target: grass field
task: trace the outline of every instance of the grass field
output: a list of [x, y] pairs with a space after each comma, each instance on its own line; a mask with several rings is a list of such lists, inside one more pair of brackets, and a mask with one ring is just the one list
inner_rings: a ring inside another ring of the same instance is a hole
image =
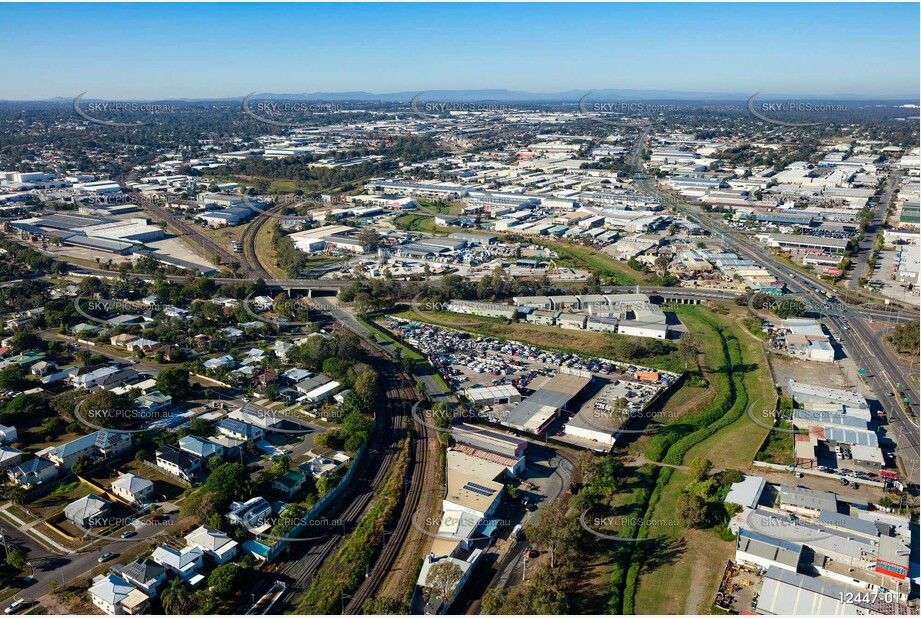
[[393, 223], [396, 228], [406, 231], [424, 232], [432, 234], [449, 234], [452, 230], [435, 225], [434, 217], [418, 214], [405, 214], [394, 218]]
[[[676, 526], [661, 529], [674, 540], [675, 559], [665, 560], [658, 556], [646, 561], [635, 590], [635, 607], [639, 613], [659, 614], [690, 613], [708, 613], [724, 563], [734, 554], [733, 543], [721, 540], [713, 531], [686, 529]], [[746, 310], [726, 305], [712, 315], [721, 330], [736, 337], [740, 345], [741, 361], [733, 370], [742, 373], [740, 398], [745, 397], [749, 405], [768, 408], [777, 406], [771, 373], [762, 344], [738, 319]], [[684, 455], [683, 462], [699, 457], [710, 459], [716, 468], [748, 469], [768, 431], [753, 422], [747, 412], [690, 448]], [[691, 480], [686, 473], [675, 470], [661, 490], [651, 516], [653, 520], [674, 519], [677, 500]]]
[[273, 233], [273, 226], [269, 224], [264, 224], [259, 230], [255, 238], [255, 253], [259, 256], [260, 262], [267, 271], [275, 278], [282, 279], [287, 278], [287, 274], [276, 264], [276, 251], [272, 241]]
[[[740, 418], [711, 437], [692, 448], [686, 455], [686, 460], [704, 456], [714, 462], [715, 467], [745, 469], [749, 468], [769, 430], [755, 423], [746, 411]], [[741, 345], [744, 375], [743, 384], [752, 410], [759, 412], [763, 409], [772, 410], [776, 408], [777, 397], [767, 357], [761, 341], [754, 338], [736, 320], [727, 324], [728, 329], [735, 334]]]
[[559, 266], [570, 266], [576, 268], [581, 268], [605, 277], [614, 277], [618, 285], [635, 285], [651, 281], [651, 276], [647, 273], [635, 271], [626, 264], [593, 248], [570, 244], [541, 240], [536, 243], [555, 251], [560, 258], [556, 260]]
[[427, 209], [440, 214], [449, 214], [453, 215], [460, 214], [465, 206], [460, 203], [452, 203], [438, 202], [417, 198], [416, 200], [419, 205]]
[[[546, 349], [591, 356], [599, 356], [613, 360], [637, 363], [662, 370], [681, 372], [684, 368], [675, 351], [677, 347], [673, 343], [608, 333], [599, 333], [548, 327], [516, 322], [508, 323], [503, 319], [484, 318], [447, 312], [426, 312], [422, 315], [411, 308], [393, 315], [407, 319], [431, 322], [435, 319], [451, 328], [530, 344]], [[650, 351], [647, 356], [642, 350]]]
[[[46, 519], [62, 512], [67, 505], [76, 500], [93, 493], [90, 487], [82, 482], [75, 485], [71, 484], [66, 484], [61, 486], [45, 496], [29, 504], [28, 510], [41, 519]], [[62, 489], [67, 489], [67, 491], [59, 491]]]

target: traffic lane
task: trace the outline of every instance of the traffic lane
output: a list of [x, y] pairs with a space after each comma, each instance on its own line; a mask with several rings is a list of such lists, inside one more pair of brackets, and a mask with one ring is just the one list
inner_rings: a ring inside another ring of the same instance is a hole
[[17, 596], [25, 598], [39, 599], [50, 591], [52, 580], [60, 585], [84, 575], [100, 565], [98, 558], [109, 551], [117, 555], [105, 564], [112, 565], [118, 563], [118, 557], [124, 552], [134, 546], [146, 542], [165, 531], [170, 523], [175, 523], [176, 511], [172, 511], [168, 520], [161, 524], [145, 525], [137, 530], [137, 535], [128, 539], [117, 539], [101, 547], [63, 556], [54, 554], [47, 551], [33, 559], [31, 553], [28, 559], [35, 571], [35, 583], [23, 589]]
[[[874, 371], [868, 381], [875, 394], [884, 402], [890, 412], [890, 421], [898, 435], [897, 448], [910, 477], [919, 469], [919, 452], [917, 426], [911, 421], [899, 402], [885, 393], [897, 391], [890, 375], [900, 375], [879, 345], [867, 333], [868, 328], [863, 321], [865, 316], [847, 307], [843, 313], [854, 320], [852, 327], [864, 343], [862, 352], [859, 356], [862, 364], [873, 367], [873, 363], [878, 363], [879, 371]], [[787, 279], [785, 272], [773, 258], [742, 244], [731, 234], [723, 236], [730, 248], [754, 259], [774, 275]], [[832, 288], [808, 277], [804, 279], [811, 284], [812, 288], [796, 279], [789, 280], [788, 286], [791, 290], [800, 292], [825, 302], [825, 297], [814, 290], [838, 292]], [[701, 216], [697, 219], [703, 227], [714, 233], [722, 233], [718, 223], [709, 217]], [[910, 401], [913, 397], [916, 402], [918, 395], [910, 383], [907, 389]], [[882, 374], [891, 387], [891, 391], [887, 390], [885, 384], [881, 381], [880, 374]], [[644, 179], [637, 183], [649, 190], [648, 182]]]
[[[884, 357], [878, 366], [882, 368], [882, 372], [895, 392], [895, 383], [891, 379], [892, 374], [900, 374], [885, 356], [878, 344], [868, 343], [867, 339], [873, 340], [866, 333], [862, 315], [849, 307], [843, 312], [854, 319], [854, 326], [864, 343], [865, 350], [875, 362], [880, 356]], [[754, 259], [774, 275], [786, 278], [784, 272], [773, 257], [764, 255], [743, 244], [731, 234], [722, 236], [731, 248]], [[890, 410], [896, 411], [894, 417], [898, 425], [905, 421], [909, 426], [913, 424], [899, 402], [893, 402], [893, 398], [882, 394], [888, 391], [880, 388], [880, 382], [878, 377], [872, 380], [874, 392], [881, 396]], [[822, 294], [815, 292], [815, 289], [836, 292], [835, 290], [818, 281], [807, 279], [813, 287], [811, 288], [794, 278], [787, 283], [792, 291], [799, 291], [824, 302], [825, 298]], [[908, 452], [914, 462], [909, 462], [909, 469], [917, 469], [918, 450], [916, 433], [909, 432], [905, 440]], [[698, 219], [702, 226], [714, 233], [721, 231], [717, 222], [709, 217], [700, 216]], [[907, 391], [917, 400], [917, 394], [909, 383]], [[638, 183], [649, 188], [648, 182], [643, 180]]]
[[[866, 325], [859, 318], [850, 324], [854, 334], [859, 341], [858, 345], [849, 346], [850, 355], [860, 366], [870, 373], [863, 377], [872, 390], [877, 402], [887, 411], [888, 424], [887, 434], [890, 429], [893, 433], [891, 437], [896, 444], [895, 452], [902, 460], [904, 471], [912, 483], [918, 481], [915, 477], [921, 460], [921, 450], [917, 427], [902, 407], [902, 403], [896, 396], [887, 394], [898, 390], [891, 378], [892, 372], [885, 370], [884, 363], [888, 358], [880, 347], [879, 343], [868, 334]], [[806, 289], [805, 294], [819, 296], [813, 290]]]
[[[875, 350], [874, 359], [878, 357], [882, 351], [878, 344], [866, 334], [866, 326], [863, 321], [864, 316], [855, 310], [847, 307], [842, 313], [855, 321], [853, 327], [859, 332], [863, 331], [863, 339], [868, 350]], [[819, 282], [809, 282], [815, 285], [811, 288], [797, 280], [790, 280], [787, 286], [792, 290], [799, 291], [824, 303], [826, 297], [820, 293], [822, 290], [836, 292]], [[754, 259], [763, 259], [769, 263], [763, 265], [776, 276], [783, 276], [783, 272], [776, 264], [772, 258], [762, 256], [747, 247], [740, 249]], [[884, 373], [898, 373], [893, 366], [886, 367], [885, 358], [881, 363], [885, 369]], [[917, 394], [909, 386], [909, 391], [917, 400]], [[895, 382], [890, 379], [892, 389], [895, 390]], [[735, 245], [734, 237], [729, 244]], [[818, 288], [820, 292], [814, 292]]]
[[[864, 343], [863, 347], [866, 354], [861, 362], [874, 368], [879, 367], [868, 380], [875, 393], [893, 413], [890, 422], [894, 421], [903, 441], [899, 446], [904, 452], [900, 453], [905, 461], [909, 474], [918, 469], [918, 437], [914, 431], [902, 431], [903, 424], [912, 425], [907, 414], [901, 407], [901, 403], [886, 395], [887, 390], [878, 375], [883, 374], [894, 392], [896, 383], [890, 379], [892, 374], [898, 375], [898, 371], [888, 363], [884, 353], [866, 333], [867, 326], [863, 323], [863, 315], [849, 308], [842, 312], [854, 321], [852, 326]], [[762, 255], [737, 241], [732, 235], [725, 237], [730, 247], [756, 260], [776, 276], [784, 276], [784, 272], [771, 257]], [[796, 279], [788, 282], [788, 288], [824, 302], [825, 298], [822, 294], [815, 292], [816, 289], [829, 291], [830, 288], [821, 283], [809, 280], [812, 288]], [[917, 395], [909, 385], [908, 392], [917, 400]]]

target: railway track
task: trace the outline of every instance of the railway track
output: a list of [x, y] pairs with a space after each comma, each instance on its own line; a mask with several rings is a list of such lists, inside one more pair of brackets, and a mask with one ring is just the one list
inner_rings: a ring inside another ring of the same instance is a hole
[[420, 429], [410, 426], [415, 437], [410, 443], [412, 463], [409, 478], [409, 490], [406, 495], [401, 514], [390, 536], [378, 556], [374, 566], [345, 609], [344, 613], [349, 614], [361, 613], [364, 603], [378, 591], [397, 558], [411, 527], [413, 518], [416, 514], [422, 497], [429, 456], [428, 442], [430, 430], [424, 425], [420, 425]]
[[[357, 523], [374, 496], [377, 489], [382, 486], [397, 454], [400, 441], [403, 436], [403, 423], [406, 416], [407, 404], [414, 402], [416, 395], [408, 377], [379, 355], [385, 353], [375, 344], [362, 339], [362, 346], [379, 356], [373, 356], [371, 362], [381, 379], [387, 403], [380, 418], [380, 426], [377, 436], [369, 447], [363, 469], [375, 471], [373, 477], [361, 477], [354, 479], [344, 495], [332, 503], [324, 514], [325, 518], [338, 521], [342, 524], [324, 540], [313, 542], [293, 543], [288, 550], [290, 556], [296, 552], [300, 554], [292, 558], [275, 573], [271, 585], [276, 581], [283, 581], [287, 587], [276, 601], [275, 606], [279, 610], [292, 602], [298, 594], [308, 590], [312, 579], [323, 562], [335, 549], [339, 542]], [[415, 448], [411, 441], [410, 448]]]
[[[161, 220], [165, 222], [168, 227], [173, 229], [178, 235], [187, 237], [194, 244], [199, 245], [206, 256], [218, 257], [220, 263], [227, 264], [237, 262], [238, 258], [202, 233], [199, 228], [157, 204], [153, 201], [143, 197], [138, 197], [138, 203]], [[244, 264], [244, 268], [250, 277], [256, 276], [248, 264]]]
[[[269, 270], [265, 268], [256, 250], [256, 239], [260, 230], [268, 218], [258, 214], [254, 221], [245, 228], [241, 238], [241, 243], [243, 250], [243, 261], [256, 277], [261, 278], [265, 280], [274, 278]], [[268, 212], [284, 207], [283, 204], [269, 209]]]

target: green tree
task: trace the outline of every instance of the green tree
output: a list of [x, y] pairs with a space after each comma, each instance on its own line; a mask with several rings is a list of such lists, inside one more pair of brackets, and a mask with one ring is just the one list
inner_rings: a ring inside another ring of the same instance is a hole
[[710, 460], [703, 458], [693, 458], [688, 464], [690, 475], [697, 481], [705, 480], [709, 474], [713, 466], [712, 462]]
[[220, 466], [211, 472], [202, 488], [203, 492], [212, 493], [220, 511], [231, 502], [245, 497], [249, 497], [253, 489], [249, 472], [245, 466], [239, 463], [227, 463]]
[[237, 590], [241, 582], [243, 570], [238, 564], [232, 563], [228, 563], [217, 566], [208, 577], [208, 586], [216, 593], [220, 595], [225, 595], [230, 594]]
[[182, 367], [169, 367], [162, 370], [156, 378], [156, 383], [157, 389], [176, 400], [184, 400], [191, 392], [191, 385], [189, 381], [189, 371]]
[[15, 504], [20, 505], [24, 502], [25, 494], [25, 488], [19, 485], [10, 485], [5, 488], [4, 493], [7, 499], [8, 499]]
[[211, 435], [212, 431], [212, 424], [208, 421], [199, 417], [191, 419], [189, 426], [189, 432], [195, 436], [204, 437]]
[[6, 563], [11, 567], [17, 571], [21, 570], [26, 566], [27, 556], [24, 550], [20, 548], [11, 548], [7, 554], [6, 559]]
[[688, 527], [697, 528], [703, 527], [707, 521], [707, 505], [705, 500], [698, 495], [690, 494], [682, 494], [678, 500], [676, 508], [676, 515], [683, 525]]
[[28, 330], [24, 330], [20, 329], [15, 332], [11, 339], [11, 347], [16, 350], [21, 351], [31, 350], [37, 348], [44, 349], [46, 346], [45, 342], [39, 336]]
[[546, 550], [550, 557], [550, 569], [555, 569], [557, 565], [569, 561], [576, 553], [579, 536], [579, 525], [576, 517], [568, 515], [567, 506], [562, 500], [556, 500], [538, 511], [536, 521], [525, 526], [525, 532], [527, 537], [533, 544]]
[[72, 471], [74, 475], [81, 476], [85, 473], [91, 468], [93, 464], [93, 460], [85, 455], [81, 455], [75, 462], [72, 467]]
[[444, 559], [430, 567], [426, 580], [426, 586], [424, 589], [424, 596], [427, 601], [434, 599], [441, 599], [446, 603], [450, 601], [453, 596], [454, 591], [463, 575], [463, 571], [454, 562]]
[[680, 336], [678, 343], [678, 351], [680, 356], [684, 363], [685, 368], [685, 372], [687, 372], [691, 361], [695, 360], [699, 351], [699, 343], [695, 335], [690, 332], [685, 332]]
[[191, 589], [179, 578], [174, 578], [169, 585], [161, 594], [161, 601], [164, 612], [168, 614], [177, 615], [181, 615], [188, 614], [193, 604]]
[[12, 364], [0, 370], [0, 389], [7, 390], [19, 390], [23, 387], [25, 376], [25, 370], [20, 364]]

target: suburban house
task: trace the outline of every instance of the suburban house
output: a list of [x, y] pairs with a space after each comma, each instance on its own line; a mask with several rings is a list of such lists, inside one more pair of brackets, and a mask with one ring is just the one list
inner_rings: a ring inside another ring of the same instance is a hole
[[154, 486], [151, 481], [140, 476], [130, 473], [125, 473], [111, 484], [110, 488], [113, 494], [123, 499], [127, 502], [138, 505], [150, 503], [154, 496]]
[[10, 426], [0, 425], [0, 444], [10, 444], [18, 441], [18, 433], [16, 427]]
[[245, 441], [240, 440], [224, 435], [210, 436], [207, 440], [220, 448], [223, 452], [223, 456], [229, 458], [236, 457], [245, 443]]
[[313, 458], [300, 465], [301, 469], [315, 478], [327, 477], [333, 475], [350, 461], [350, 457], [340, 452], [335, 453], [329, 456], [323, 455], [319, 455], [311, 453], [308, 455], [314, 455]]
[[91, 494], [83, 497], [71, 503], [65, 507], [64, 512], [66, 519], [78, 527], [84, 529], [98, 526], [106, 524], [105, 519], [111, 509], [111, 503], [107, 500]]
[[218, 357], [206, 360], [203, 364], [205, 368], [213, 370], [217, 369], [221, 367], [233, 365], [235, 362], [232, 356], [227, 355], [223, 355]]
[[154, 561], [173, 572], [194, 588], [206, 579], [198, 571], [203, 565], [203, 551], [197, 547], [186, 547], [180, 550], [176, 550], [169, 547], [159, 546], [154, 551], [151, 557]]
[[271, 515], [273, 511], [271, 505], [264, 498], [257, 496], [243, 503], [237, 502], [231, 503], [229, 512], [227, 516], [229, 520], [232, 524], [239, 524], [249, 531], [259, 531], [259, 527], [266, 526], [264, 520]]
[[208, 440], [200, 438], [196, 436], [189, 435], [180, 439], [178, 443], [180, 450], [200, 458], [206, 461], [211, 457], [223, 457], [223, 447]]
[[149, 597], [135, 587], [116, 575], [111, 574], [104, 576], [99, 576], [94, 579], [94, 584], [88, 589], [92, 603], [105, 613], [111, 615], [140, 615], [149, 613]]
[[237, 552], [238, 543], [223, 532], [205, 526], [201, 526], [184, 537], [189, 547], [197, 547], [217, 564], [222, 564], [234, 558]]
[[301, 490], [306, 480], [306, 476], [300, 472], [290, 471], [273, 480], [271, 488], [290, 499]]
[[167, 577], [167, 569], [149, 558], [140, 558], [117, 570], [123, 580], [139, 589], [151, 598], [156, 598], [158, 593], [159, 586], [164, 583]]
[[5, 470], [13, 466], [20, 464], [22, 459], [22, 453], [17, 449], [5, 445], [0, 447], [0, 470]]
[[116, 386], [132, 379], [138, 375], [132, 368], [120, 368], [109, 366], [105, 366], [86, 373], [77, 372], [71, 376], [71, 382], [75, 388], [90, 389]]
[[57, 368], [57, 364], [52, 361], [39, 361], [31, 366], [30, 371], [31, 375], [40, 377], [46, 375]]
[[8, 471], [7, 475], [11, 482], [18, 485], [27, 487], [31, 486], [40, 485], [53, 479], [58, 475], [58, 469], [53, 462], [41, 457], [36, 457], [28, 461], [12, 468]]
[[96, 432], [95, 445], [99, 455], [106, 459], [122, 454], [130, 450], [132, 443], [131, 434], [109, 430], [101, 430]]
[[101, 456], [107, 458], [126, 452], [131, 446], [131, 439], [130, 434], [108, 430], [101, 430], [86, 435], [59, 446], [51, 447], [39, 451], [37, 455], [48, 459], [58, 466], [69, 471], [80, 457], [88, 457], [92, 459]]
[[141, 417], [146, 418], [152, 417], [159, 411], [169, 409], [172, 405], [172, 397], [159, 391], [156, 391], [140, 396], [134, 400], [133, 404], [138, 411]]
[[156, 465], [160, 468], [172, 475], [190, 482], [192, 482], [196, 474], [201, 468], [202, 459], [180, 450], [172, 446], [164, 446], [156, 451]]
[[229, 437], [244, 441], [257, 440], [264, 437], [264, 430], [252, 424], [235, 419], [229, 418], [225, 418], [218, 422], [216, 426], [217, 430], [222, 434]]

